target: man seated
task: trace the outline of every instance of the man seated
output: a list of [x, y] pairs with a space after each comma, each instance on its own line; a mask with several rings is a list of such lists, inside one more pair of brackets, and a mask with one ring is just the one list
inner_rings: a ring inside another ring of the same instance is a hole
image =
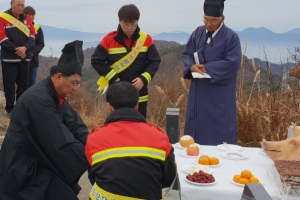
[[86, 147], [86, 155], [91, 167], [89, 173], [89, 179], [93, 186], [89, 196], [92, 200], [105, 197], [109, 199], [137, 199], [157, 200], [162, 198], [162, 188], [169, 187], [175, 178], [176, 174], [176, 169], [174, 151], [167, 135], [154, 124], [147, 123], [145, 119], [138, 111], [138, 104], [139, 94], [137, 89], [131, 84], [127, 82], [118, 82], [109, 86], [106, 96], [110, 113], [103, 126], [94, 128], [88, 137]]
[[81, 189], [78, 183], [80, 177], [87, 169], [88, 163], [84, 154], [85, 150], [85, 145], [88, 133], [88, 129], [78, 114], [69, 104], [66, 98], [76, 91], [80, 85], [81, 79], [83, 60], [82, 41], [75, 41], [65, 45], [62, 56], [61, 56], [57, 65], [52, 67], [50, 72], [50, 76], [26, 90], [18, 100], [12, 112], [10, 123], [2, 146], [0, 152], [0, 200], [7, 200], [78, 200], [77, 195]]

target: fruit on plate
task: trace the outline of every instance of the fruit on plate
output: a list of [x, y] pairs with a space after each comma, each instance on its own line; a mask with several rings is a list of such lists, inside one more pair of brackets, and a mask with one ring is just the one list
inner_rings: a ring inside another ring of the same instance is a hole
[[205, 157], [200, 157], [198, 160], [198, 164], [205, 165], [209, 165], [209, 159]]
[[186, 178], [190, 181], [198, 183], [211, 183], [215, 182], [215, 177], [214, 179], [213, 175], [205, 173], [206, 172], [200, 171], [199, 172], [195, 172], [191, 175], [187, 175]]
[[254, 183], [259, 183], [259, 179], [254, 176], [250, 170], [244, 170], [239, 174], [237, 174], [233, 176], [233, 181], [240, 184], [244, 184], [243, 185], [247, 183], [247, 182]]
[[182, 147], [187, 148], [189, 145], [194, 144], [194, 140], [193, 137], [192, 137], [188, 135], [185, 135], [181, 137], [179, 142]]
[[218, 165], [219, 163], [219, 159], [215, 157], [209, 157], [209, 164], [212, 165]]
[[215, 157], [210, 157], [207, 155], [203, 155], [201, 156], [200, 156], [198, 160], [198, 164], [205, 165], [218, 165], [219, 163], [219, 159]]
[[188, 146], [186, 150], [187, 155], [192, 156], [198, 156], [200, 152], [200, 150], [198, 146], [199, 145], [193, 144], [192, 144]]

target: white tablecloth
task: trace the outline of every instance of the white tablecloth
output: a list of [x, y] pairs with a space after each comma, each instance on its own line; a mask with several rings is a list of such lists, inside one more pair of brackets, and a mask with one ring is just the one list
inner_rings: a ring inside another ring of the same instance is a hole
[[211, 157], [213, 156], [219, 158], [221, 165], [213, 168], [213, 175], [217, 181], [214, 185], [203, 186], [195, 185], [187, 182], [185, 178], [187, 174], [183, 172], [182, 167], [186, 165], [192, 165], [194, 158], [185, 157], [179, 154], [180, 149], [179, 149], [173, 145], [174, 147], [179, 176], [181, 187], [181, 199], [184, 200], [240, 200], [241, 198], [244, 187], [236, 185], [230, 181], [235, 174], [239, 174], [243, 170], [250, 170], [255, 176], [263, 181], [263, 185], [266, 190], [273, 200], [280, 200], [280, 199], [272, 185], [268, 177], [267, 172], [267, 168], [274, 163], [268, 156], [263, 155], [259, 153], [259, 148], [243, 148], [242, 152], [248, 153], [249, 157], [242, 160], [233, 160], [222, 157], [221, 154], [222, 151], [215, 146], [207, 146], [201, 145], [200, 152], [205, 152], [205, 154]]

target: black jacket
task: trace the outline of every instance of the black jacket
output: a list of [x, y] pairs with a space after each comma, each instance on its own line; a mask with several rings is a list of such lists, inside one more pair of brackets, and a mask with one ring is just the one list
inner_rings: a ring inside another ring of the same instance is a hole
[[78, 183], [80, 177], [87, 169], [87, 161], [84, 153], [86, 140], [88, 133], [87, 128], [75, 110], [65, 101], [61, 104], [57, 96], [52, 82], [50, 78], [47, 78], [42, 81], [29, 88], [18, 100], [13, 110], [11, 119], [0, 153], [0, 200], [14, 200], [18, 199], [27, 200], [78, 200], [77, 195], [80, 190]]
[[[15, 49], [18, 47], [25, 46], [27, 49], [26, 54], [26, 58], [22, 61], [25, 61], [30, 62], [32, 57], [32, 48], [34, 47], [35, 43], [35, 32], [31, 19], [24, 14], [21, 14], [19, 18], [20, 21], [27, 25], [27, 26], [30, 30], [30, 36], [28, 37], [20, 30], [17, 28], [13, 26], [8, 22], [2, 18], [0, 18], [0, 38], [1, 52], [1, 56], [2, 62], [21, 62], [21, 58], [17, 55], [15, 53]], [[11, 15], [13, 15], [11, 9], [8, 10], [4, 12], [7, 13]]]
[[[39, 66], [39, 53], [41, 52], [45, 45], [44, 40], [44, 35], [41, 27], [40, 26], [36, 33], [35, 40], [35, 45], [32, 50], [33, 57], [32, 58], [30, 65], [31, 68], [34, 68]], [[34, 22], [33, 23], [34, 25]]]
[[[122, 30], [119, 24], [118, 30], [107, 34], [96, 48], [91, 58], [91, 63], [93, 67], [99, 75], [104, 76], [108, 74], [111, 69], [110, 66], [117, 61], [122, 58], [130, 52], [134, 46], [139, 37], [140, 28], [138, 26], [131, 38], [131, 43], [129, 47], [125, 44], [124, 40], [128, 40], [128, 38]], [[158, 69], [161, 59], [156, 48], [154, 43], [150, 35], [147, 36], [144, 46], [148, 48], [146, 52], [140, 52], [134, 62], [125, 70], [120, 73], [115, 75], [109, 82], [111, 85], [118, 77], [122, 81], [132, 83], [132, 80], [138, 77], [142, 79], [144, 83], [144, 87], [139, 91], [140, 96], [146, 95], [148, 94], [148, 90], [147, 86], [153, 78]], [[126, 47], [126, 52], [119, 53], [117, 54], [113, 53], [109, 53], [109, 50], [113, 48], [119, 48], [122, 47]], [[142, 74], [146, 72], [151, 76], [151, 80], [148, 82], [146, 78]]]
[[[105, 125], [101, 127], [97, 127], [89, 134], [86, 146], [86, 155], [91, 165], [89, 173], [89, 179], [93, 185], [95, 183], [102, 189], [114, 194], [141, 199], [154, 200], [158, 200], [162, 198], [162, 188], [169, 187], [174, 179], [176, 174], [176, 170], [174, 150], [169, 141], [168, 135], [154, 125], [146, 123], [145, 118], [137, 111], [132, 108], [122, 108], [111, 113], [106, 120]], [[139, 153], [143, 153], [145, 149], [149, 149], [149, 153], [138, 156]], [[152, 151], [155, 152], [153, 157]], [[101, 160], [97, 160], [98, 156]], [[110, 153], [108, 157], [105, 156]]]

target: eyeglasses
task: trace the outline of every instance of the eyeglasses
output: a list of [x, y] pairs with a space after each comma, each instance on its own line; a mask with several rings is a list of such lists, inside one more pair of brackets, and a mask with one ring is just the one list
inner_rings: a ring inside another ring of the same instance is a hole
[[213, 25], [220, 21], [220, 20], [217, 19], [209, 20], [205, 18], [204, 17], [202, 21], [206, 24], [210, 24]]
[[79, 88], [80, 87], [80, 83], [72, 83], [67, 77], [63, 77], [75, 88]]
[[129, 24], [125, 23], [126, 24], [122, 23], [121, 25], [125, 28], [128, 29], [129, 27], [133, 29], [137, 27], [138, 23], [133, 23]]

